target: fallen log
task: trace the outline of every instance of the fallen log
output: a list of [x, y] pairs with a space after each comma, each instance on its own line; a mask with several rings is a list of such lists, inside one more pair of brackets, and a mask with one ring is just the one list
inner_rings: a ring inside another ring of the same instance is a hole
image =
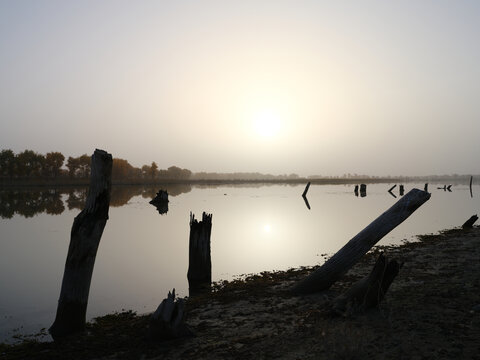
[[413, 189], [399, 200], [390, 208], [354, 237], [323, 265], [318, 269], [301, 281], [293, 286], [292, 292], [296, 294], [304, 294], [322, 291], [327, 289], [334, 283], [380, 240], [387, 234], [406, 219], [417, 209], [430, 198], [431, 194], [417, 189]]
[[465, 229], [472, 228], [474, 224], [478, 219], [478, 216], [476, 215], [472, 215], [462, 226], [462, 228]]
[[381, 302], [399, 271], [403, 264], [399, 264], [395, 259], [390, 261], [381, 253], [376, 262], [370, 274], [352, 285], [346, 292], [333, 300], [332, 305], [332, 311], [338, 315], [351, 315], [356, 312], [362, 312], [377, 306]]
[[212, 214], [207, 214], [203, 212], [201, 221], [196, 220], [194, 215], [190, 212], [190, 226], [189, 249], [189, 266], [187, 274], [189, 285], [189, 292], [190, 296], [209, 291], [211, 286], [211, 250], [210, 241], [212, 222]]
[[70, 243], [67, 256], [55, 321], [49, 330], [54, 340], [84, 329], [87, 305], [91, 280], [97, 251], [102, 234], [108, 218], [108, 212], [110, 200], [112, 164], [112, 156], [105, 151], [96, 149], [92, 156], [91, 163], [91, 174], [89, 191], [84, 209], [75, 218], [72, 226]]
[[162, 301], [156, 310], [151, 316], [148, 331], [148, 338], [153, 341], [158, 341], [167, 340], [194, 335], [185, 323], [185, 308], [183, 299], [175, 299], [175, 288], [173, 291], [168, 293], [167, 298]]

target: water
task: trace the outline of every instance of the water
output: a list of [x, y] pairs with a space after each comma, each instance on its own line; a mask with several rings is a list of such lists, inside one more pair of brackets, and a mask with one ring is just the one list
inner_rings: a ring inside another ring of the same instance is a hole
[[[114, 188], [108, 220], [98, 251], [91, 285], [87, 318], [91, 318], [124, 309], [132, 309], [140, 313], [152, 312], [172, 287], [181, 296], [188, 296], [187, 270], [188, 259], [189, 215], [191, 211], [200, 219], [202, 210], [213, 214], [211, 243], [213, 280], [230, 279], [239, 275], [323, 263], [322, 253], [332, 254], [399, 199], [398, 187], [394, 190], [397, 200], [387, 192], [392, 184], [368, 185], [366, 197], [354, 196], [352, 185], [312, 185], [308, 193], [310, 211], [301, 197], [304, 185], [182, 186], [170, 186], [167, 190], [171, 193], [168, 213], [162, 216], [148, 202], [158, 189], [134, 187]], [[0, 191], [0, 341], [5, 341], [18, 333], [32, 333], [50, 326], [54, 319], [73, 219], [84, 206], [85, 189], [70, 190]], [[430, 184], [431, 198], [408, 219], [384, 238], [379, 244], [400, 244], [404, 239], [411, 240], [417, 234], [435, 233], [443, 229], [460, 226], [472, 215], [480, 212], [479, 187], [474, 185], [472, 198], [467, 185], [454, 185], [451, 192], [436, 189], [436, 185]], [[405, 192], [414, 187], [423, 188], [423, 184], [406, 184]]]

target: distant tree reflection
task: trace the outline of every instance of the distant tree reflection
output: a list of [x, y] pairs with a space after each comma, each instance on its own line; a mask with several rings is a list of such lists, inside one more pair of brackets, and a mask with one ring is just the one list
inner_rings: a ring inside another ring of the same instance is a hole
[[[88, 190], [87, 186], [81, 188], [73, 188], [23, 189], [0, 189], [0, 218], [7, 219], [11, 218], [16, 214], [28, 218], [30, 218], [38, 214], [45, 213], [51, 215], [61, 215], [65, 209], [72, 210], [82, 210], [85, 206]], [[140, 196], [145, 199], [152, 200], [155, 196], [158, 188], [154, 187], [132, 186], [114, 186], [112, 189], [110, 205], [113, 207], [120, 207], [128, 203], [133, 197]], [[188, 193], [192, 189], [190, 185], [174, 184], [165, 186], [170, 196], [177, 196], [183, 193]]]

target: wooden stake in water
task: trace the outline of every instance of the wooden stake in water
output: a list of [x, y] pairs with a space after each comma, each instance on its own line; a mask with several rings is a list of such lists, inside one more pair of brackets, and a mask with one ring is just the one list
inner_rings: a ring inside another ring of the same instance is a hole
[[110, 199], [112, 163], [112, 156], [105, 151], [96, 149], [92, 157], [90, 185], [85, 207], [74, 220], [71, 231], [71, 237], [64, 272], [60, 296], [55, 320], [49, 331], [55, 340], [75, 332], [82, 331], [85, 326], [86, 314], [90, 285], [97, 251], [102, 234], [107, 221]]
[[211, 251], [210, 240], [212, 224], [212, 214], [202, 213], [202, 221], [196, 220], [194, 215], [190, 212], [190, 226], [189, 249], [189, 266], [187, 274], [189, 285], [189, 290], [190, 296], [210, 290], [211, 282]]

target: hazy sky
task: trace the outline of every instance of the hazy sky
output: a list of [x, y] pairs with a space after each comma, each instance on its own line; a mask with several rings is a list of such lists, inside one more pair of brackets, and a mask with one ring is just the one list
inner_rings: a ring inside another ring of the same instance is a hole
[[175, 165], [197, 171], [242, 171], [334, 175], [357, 173], [377, 175], [416, 175], [453, 173], [480, 174], [480, 1], [226, 1], [96, 1], [0, 0], [0, 148], [18, 152], [28, 148], [43, 153], [55, 150], [74, 157], [101, 148], [138, 166], [155, 161], [162, 168]]

